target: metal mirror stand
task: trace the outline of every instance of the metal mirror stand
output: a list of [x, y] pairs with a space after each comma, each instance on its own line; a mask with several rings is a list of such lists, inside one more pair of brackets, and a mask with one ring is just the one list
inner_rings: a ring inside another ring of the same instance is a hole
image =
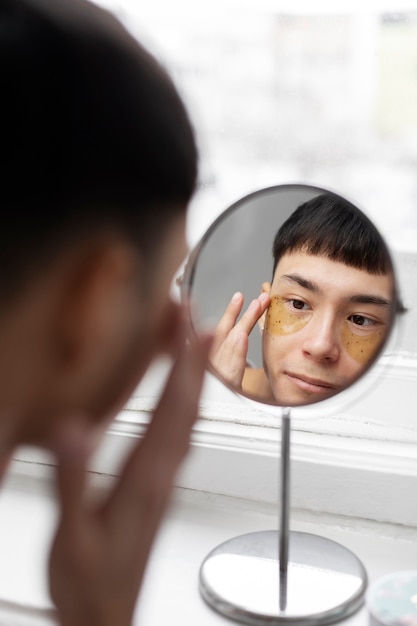
[[231, 619], [253, 626], [277, 625], [287, 623], [309, 626], [332, 623], [351, 615], [361, 606], [367, 584], [366, 570], [360, 560], [350, 551], [338, 543], [314, 534], [289, 531], [290, 493], [290, 436], [291, 422], [290, 409], [284, 409], [282, 415], [280, 495], [280, 519], [279, 530], [255, 532], [239, 536], [225, 542], [208, 554], [200, 569], [199, 586], [202, 597], [217, 612]]

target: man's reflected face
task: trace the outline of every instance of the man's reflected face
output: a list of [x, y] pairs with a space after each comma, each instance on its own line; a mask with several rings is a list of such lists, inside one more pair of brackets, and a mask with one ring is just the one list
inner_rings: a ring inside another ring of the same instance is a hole
[[271, 304], [267, 313], [263, 337], [263, 354], [264, 368], [274, 397], [279, 404], [290, 406], [310, 403], [325, 399], [342, 390], [356, 380], [374, 359], [387, 336], [392, 318], [394, 281], [391, 273], [386, 275], [371, 274], [364, 270], [355, 268], [322, 256], [314, 256], [301, 252], [294, 252], [283, 256], [278, 262], [271, 287]]

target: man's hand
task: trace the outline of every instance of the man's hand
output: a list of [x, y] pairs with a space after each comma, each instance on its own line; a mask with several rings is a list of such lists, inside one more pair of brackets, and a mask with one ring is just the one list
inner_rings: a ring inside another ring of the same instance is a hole
[[212, 339], [207, 337], [190, 347], [183, 342], [160, 401], [146, 435], [137, 445], [127, 460], [119, 480], [105, 502], [97, 506], [85, 501], [86, 469], [91, 450], [85, 428], [74, 422], [61, 431], [56, 448], [58, 461], [57, 474], [57, 485], [61, 511], [57, 532], [50, 555], [50, 589], [62, 626], [130, 626], [139, 590], [152, 544], [169, 498], [174, 476], [188, 449], [190, 432], [197, 415], [199, 398]]
[[239, 321], [237, 321], [243, 306], [243, 293], [237, 292], [232, 298], [216, 328], [214, 341], [210, 357], [210, 363], [221, 377], [236, 390], [241, 391], [243, 378], [246, 366], [249, 336], [256, 324], [270, 304], [270, 297], [267, 292], [262, 292], [258, 298], [253, 300]]

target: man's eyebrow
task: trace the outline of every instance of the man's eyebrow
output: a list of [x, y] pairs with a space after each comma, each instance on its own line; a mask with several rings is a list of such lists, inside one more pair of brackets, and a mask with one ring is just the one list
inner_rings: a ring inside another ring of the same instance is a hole
[[362, 294], [358, 294], [353, 296], [348, 299], [353, 303], [368, 304], [372, 304], [380, 306], [386, 306], [388, 307], [392, 305], [391, 301], [381, 297], [373, 295]]
[[318, 284], [310, 280], [305, 278], [298, 274], [293, 273], [291, 274], [286, 274], [282, 275], [282, 278], [295, 282], [302, 287], [316, 293], [322, 293], [322, 290]]
[[[348, 302], [360, 304], [369, 304], [386, 307], [392, 306], [392, 302], [389, 300], [380, 296], [369, 294], [355, 294], [347, 297]], [[296, 273], [282, 275], [282, 278], [295, 282], [300, 286], [315, 293], [323, 294], [323, 289], [316, 283]]]

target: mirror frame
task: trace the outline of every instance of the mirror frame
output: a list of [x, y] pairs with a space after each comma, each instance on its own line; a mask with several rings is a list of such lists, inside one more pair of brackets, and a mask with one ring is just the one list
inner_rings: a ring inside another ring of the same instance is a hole
[[[359, 399], [377, 380], [371, 375], [377, 364], [381, 368], [381, 357], [388, 348], [392, 350], [398, 340], [398, 336], [401, 329], [399, 312], [401, 312], [400, 300], [398, 290], [398, 275], [393, 254], [383, 236], [376, 227], [390, 257], [394, 275], [394, 286], [393, 293], [394, 307], [390, 327], [387, 335], [372, 362], [360, 376], [344, 389], [329, 398], [309, 404], [291, 406], [291, 413], [293, 417], [306, 418], [324, 416], [334, 413]], [[243, 204], [254, 200], [262, 195], [276, 191], [286, 191], [305, 190], [311, 193], [311, 197], [325, 193], [333, 195], [344, 200], [361, 211], [366, 219], [370, 220], [365, 211], [354, 202], [332, 189], [305, 183], [286, 183], [261, 188], [243, 196], [229, 206], [216, 217], [191, 251], [186, 261], [180, 281], [182, 302], [193, 302], [193, 288], [198, 260], [203, 250], [214, 233], [225, 219], [239, 210]], [[258, 410], [281, 416], [285, 407], [277, 404], [267, 403], [239, 391], [222, 378], [213, 366], [209, 362], [208, 371], [213, 375], [226, 387], [238, 396]], [[193, 318], [192, 305], [189, 310], [190, 341], [196, 341], [197, 333]]]

